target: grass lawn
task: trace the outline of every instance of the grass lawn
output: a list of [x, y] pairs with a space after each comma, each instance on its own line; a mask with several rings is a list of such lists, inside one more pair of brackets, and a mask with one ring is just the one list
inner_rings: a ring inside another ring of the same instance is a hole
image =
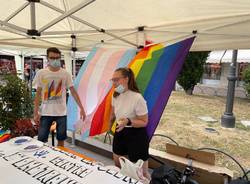
[[[240, 120], [250, 120], [250, 99], [242, 99], [236, 98], [234, 102], [234, 109], [233, 111], [236, 118], [236, 128], [230, 129], [221, 127], [220, 122], [221, 116], [225, 110], [226, 97], [219, 97], [203, 95], [194, 95], [190, 96], [185, 94], [184, 92], [174, 91], [169, 100], [156, 132], [170, 137], [180, 144], [179, 145], [195, 149], [205, 147], [217, 148], [229, 154], [239, 161], [242, 166], [248, 170], [250, 169], [250, 128], [247, 128], [240, 124]], [[240, 173], [240, 169], [231, 159], [220, 154], [216, 154], [216, 164], [222, 166], [226, 167], [234, 171], [237, 177]], [[170, 142], [167, 138], [154, 137], [151, 142], [151, 147], [160, 150], [165, 150], [164, 142]], [[214, 123], [208, 123], [199, 119], [198, 116], [210, 116], [218, 121]], [[205, 131], [206, 127], [215, 129], [217, 133], [213, 133]]]

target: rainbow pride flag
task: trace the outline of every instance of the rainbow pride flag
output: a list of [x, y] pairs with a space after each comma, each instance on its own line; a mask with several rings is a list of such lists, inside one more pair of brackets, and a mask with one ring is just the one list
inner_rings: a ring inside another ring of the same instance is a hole
[[[69, 97], [67, 106], [68, 113], [67, 120], [68, 130], [74, 130], [82, 135], [82, 139], [83, 139], [90, 135], [90, 130], [93, 130], [92, 119], [95, 114], [97, 109], [103, 101], [105, 97], [112, 87], [110, 80], [112, 77], [113, 73], [116, 68], [123, 67], [127, 66], [136, 54], [136, 49], [112, 49], [98, 48], [94, 48], [87, 57], [76, 78], [74, 82], [74, 85], [77, 90], [87, 115], [86, 119], [83, 123], [79, 117], [79, 112], [78, 107], [72, 96]], [[103, 132], [107, 130], [107, 123], [100, 122], [98, 128]]]
[[[177, 76], [181, 69], [185, 59], [194, 40], [194, 37], [187, 39], [169, 46], [165, 47], [162, 45], [158, 44], [147, 47], [143, 49], [129, 62], [125, 65], [125, 63], [116, 66], [111, 73], [111, 76], [116, 67], [127, 66], [131, 68], [135, 75], [138, 86], [145, 99], [147, 103], [149, 114], [149, 122], [147, 127], [147, 131], [150, 138], [151, 138], [159, 122], [166, 105], [169, 97], [174, 86]], [[105, 94], [99, 104], [95, 108], [91, 115], [91, 119], [87, 119], [87, 121], [78, 124], [82, 124], [79, 129], [84, 130], [87, 122], [91, 122], [89, 127], [87, 127], [88, 129], [87, 135], [92, 136], [97, 135], [106, 131], [107, 131], [109, 122], [111, 101], [113, 90], [110, 82], [109, 88], [102, 94]], [[82, 131], [80, 132], [86, 135], [86, 132]], [[91, 98], [87, 100], [91, 100]], [[78, 94], [82, 95], [81, 93]]]
[[0, 143], [4, 142], [9, 140], [11, 136], [9, 131], [5, 131], [0, 129]]

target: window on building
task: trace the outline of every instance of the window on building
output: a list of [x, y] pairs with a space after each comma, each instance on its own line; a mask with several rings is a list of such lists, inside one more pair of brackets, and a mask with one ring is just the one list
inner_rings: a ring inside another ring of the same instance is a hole
[[206, 63], [204, 66], [203, 80], [204, 79], [219, 80], [220, 80], [221, 74], [221, 65], [217, 63]]

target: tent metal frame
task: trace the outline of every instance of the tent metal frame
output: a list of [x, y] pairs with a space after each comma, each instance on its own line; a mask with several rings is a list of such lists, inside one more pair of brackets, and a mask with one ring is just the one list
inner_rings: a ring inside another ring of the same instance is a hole
[[[113, 33], [113, 32], [117, 30], [105, 30], [105, 29], [92, 24], [72, 14], [77, 12], [95, 1], [96, 0], [90, 0], [80, 3], [76, 6], [67, 11], [65, 11], [43, 0], [35, 1], [37, 0], [29, 0], [22, 5], [15, 11], [4, 20], [5, 21], [0, 20], [0, 30], [6, 31], [15, 34], [29, 38], [44, 38], [41, 36], [45, 35], [74, 34], [74, 35], [84, 33], [92, 33], [99, 32], [107, 35], [113, 37], [106, 40], [101, 40], [98, 42], [108, 42], [116, 39], [126, 43], [135, 47], [139, 47], [138, 40], [134, 41], [137, 43], [134, 43], [126, 39], [125, 39], [123, 35], [119, 36]], [[36, 27], [36, 3], [40, 3], [40, 4], [57, 12], [61, 13], [61, 15], [48, 23], [37, 30]], [[95, 30], [83, 31], [49, 31], [45, 31], [59, 22], [66, 18], [70, 18], [83, 24]], [[210, 32], [216, 30], [241, 23], [250, 21], [250, 17], [245, 20], [232, 22], [221, 25], [212, 26], [203, 30], [199, 30], [198, 34], [203, 35], [213, 35], [224, 36], [245, 37], [249, 38], [250, 35], [240, 35], [222, 34]], [[30, 30], [10, 23], [9, 21], [25, 9], [30, 4], [30, 13], [31, 17], [30, 24]], [[179, 31], [157, 30], [153, 30], [156, 28], [160, 29], [164, 27], [173, 26], [182, 22], [186, 23], [192, 21], [204, 21], [204, 19], [199, 18], [194, 20], [177, 21], [150, 27], [150, 28], [145, 27], [145, 31], [165, 32], [172, 33], [179, 33]], [[213, 16], [206, 18], [208, 20], [228, 18], [236, 17], [249, 16], [250, 13], [246, 12], [246, 13], [233, 14], [220, 16]], [[138, 32], [134, 32], [137, 40], [140, 33], [139, 29]], [[44, 41], [47, 43], [55, 44], [55, 43], [47, 41], [40, 39], [40, 41]], [[190, 35], [192, 31], [190, 32], [186, 31], [185, 34]], [[127, 30], [125, 29], [119, 29], [122, 31]], [[136, 29], [126, 29], [128, 30], [134, 30]]]
[[[126, 43], [133, 46], [138, 47], [138, 45], [112, 33], [109, 31], [99, 27], [81, 19], [76, 16], [72, 15], [77, 12], [83, 8], [94, 2], [96, 0], [90, 0], [86, 2], [81, 3], [71, 9], [67, 11], [62, 10], [48, 3], [43, 0], [38, 1], [40, 2], [31, 1], [25, 3], [14, 12], [5, 19], [4, 21], [0, 20], [0, 24], [6, 27], [0, 27], [0, 30], [6, 31], [15, 34], [29, 38], [34, 38], [35, 35], [37, 38], [42, 35], [75, 34], [78, 33], [89, 33], [90, 31], [94, 33], [97, 31], [110, 36]], [[68, 17], [69, 17], [77, 21], [94, 29], [95, 30], [85, 31], [65, 31], [49, 32], [45, 32], [45, 29], [46, 30]], [[36, 26], [36, 10], [35, 3], [39, 3], [42, 5], [62, 14], [58, 17], [53, 20], [39, 29], [37, 31]], [[8, 22], [17, 15], [27, 7], [29, 4], [30, 6], [30, 15], [31, 19], [30, 21], [31, 29], [27, 29], [10, 23]], [[54, 44], [56, 43], [50, 42]], [[127, 29], [130, 30], [132, 29]], [[34, 37], [29, 37], [32, 36]]]

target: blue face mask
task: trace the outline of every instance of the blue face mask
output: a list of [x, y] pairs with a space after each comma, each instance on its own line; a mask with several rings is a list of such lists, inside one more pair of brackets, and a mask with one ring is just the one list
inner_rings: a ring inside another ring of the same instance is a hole
[[58, 68], [62, 66], [61, 65], [60, 59], [53, 59], [55, 60], [50, 60], [49, 63], [50, 66], [54, 68]]
[[121, 94], [122, 93], [126, 90], [125, 89], [123, 85], [119, 84], [115, 89], [116, 92]]

